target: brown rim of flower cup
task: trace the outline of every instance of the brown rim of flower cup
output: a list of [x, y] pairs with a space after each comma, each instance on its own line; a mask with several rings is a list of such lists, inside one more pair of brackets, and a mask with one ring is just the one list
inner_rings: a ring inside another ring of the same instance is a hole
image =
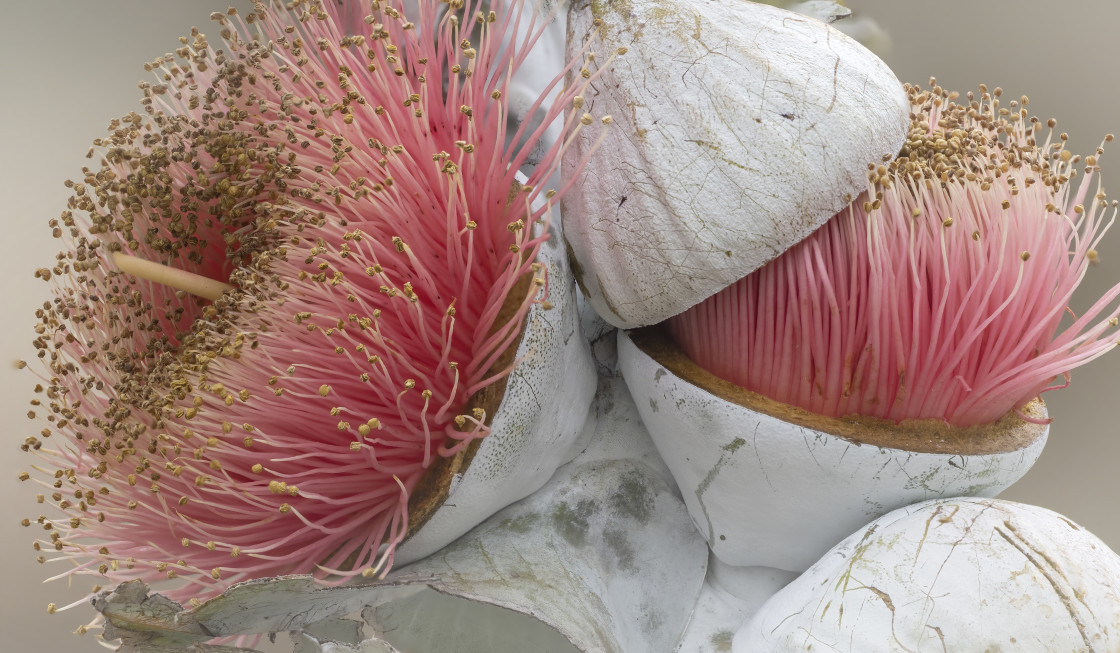
[[627, 331], [628, 335], [636, 347], [676, 376], [727, 402], [807, 428], [832, 435], [852, 443], [922, 453], [969, 455], [988, 455], [1013, 452], [1026, 448], [1047, 433], [1045, 403], [1038, 397], [1021, 408], [1021, 413], [1038, 422], [1027, 421], [1013, 411], [994, 423], [968, 427], [954, 427], [939, 419], [905, 420], [899, 423], [872, 417], [853, 415], [837, 418], [818, 415], [797, 407], [776, 401], [717, 377], [696, 364], [674, 343], [661, 324]]
[[[483, 442], [487, 438], [477, 438], [457, 453], [448, 457], [436, 457], [427, 471], [410, 494], [408, 506], [409, 521], [406, 540], [421, 529], [447, 499], [452, 481], [455, 476], [466, 472]], [[485, 411], [485, 425], [489, 427], [505, 395], [509, 375], [507, 374], [473, 394], [462, 412], [470, 413], [473, 408], [480, 408]], [[531, 275], [525, 275], [507, 297], [495, 323], [496, 327], [504, 325], [515, 312], [531, 281]], [[528, 324], [522, 326], [521, 333], [499, 357], [489, 371], [488, 375], [510, 368], [513, 364], [517, 350], [524, 337]]]
[[[477, 438], [453, 455], [436, 457], [410, 494], [408, 504], [408, 524], [406, 541], [423, 527], [444, 503], [449, 495], [451, 483], [455, 476], [466, 472], [485, 438]], [[461, 412], [469, 413], [476, 408], [482, 409], [485, 415], [484, 422], [487, 427], [491, 425], [505, 395], [510, 374], [501, 374], [497, 380], [472, 395]], [[515, 317], [532, 281], [532, 274], [527, 274], [521, 278], [506, 297], [492, 328], [492, 333], [497, 331]], [[516, 354], [528, 328], [528, 315], [520, 333], [501, 354], [487, 372], [486, 376], [491, 377], [512, 368]], [[520, 183], [515, 183], [509, 192], [508, 201], [514, 202], [523, 188]]]

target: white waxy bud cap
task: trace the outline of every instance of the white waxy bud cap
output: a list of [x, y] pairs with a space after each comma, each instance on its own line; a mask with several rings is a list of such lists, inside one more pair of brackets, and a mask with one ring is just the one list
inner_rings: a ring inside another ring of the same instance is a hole
[[[566, 234], [576, 262], [577, 277], [594, 307], [609, 323], [626, 328], [657, 323], [692, 306], [773, 259], [817, 228], [866, 187], [866, 166], [898, 153], [907, 130], [909, 105], [901, 83], [881, 60], [850, 38], [816, 19], [765, 5], [687, 0], [670, 4], [645, 0], [611, 4], [578, 0], [569, 11], [569, 44], [582, 44], [593, 30], [599, 30], [602, 50], [628, 49], [603, 71], [597, 94], [588, 94], [584, 111], [613, 117], [613, 124], [565, 201]], [[600, 135], [587, 129], [566, 152], [566, 164], [578, 161]]]

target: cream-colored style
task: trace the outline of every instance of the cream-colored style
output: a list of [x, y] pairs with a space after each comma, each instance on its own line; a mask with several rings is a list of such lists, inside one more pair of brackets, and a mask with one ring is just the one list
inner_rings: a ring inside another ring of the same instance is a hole
[[[597, 311], [610, 323], [624, 328], [657, 323], [690, 307], [770, 261], [817, 228], [866, 187], [867, 165], [897, 154], [906, 133], [909, 106], [900, 83], [884, 63], [851, 38], [815, 19], [766, 5], [720, 0], [631, 0], [626, 2], [574, 1], [568, 15], [569, 50], [589, 39], [595, 19], [601, 21], [598, 53], [627, 48], [626, 55], [616, 58], [588, 92], [584, 108], [597, 116], [610, 115], [614, 123], [573, 191], [565, 197], [566, 235], [577, 265], [576, 277]], [[566, 153], [565, 164], [580, 159], [598, 136], [587, 129]]]
[[[674, 476], [695, 523], [717, 557], [729, 565], [771, 567], [802, 572], [840, 539], [874, 518], [905, 505], [929, 499], [956, 496], [994, 496], [1021, 477], [1038, 458], [1045, 443], [1049, 427], [1010, 418], [1004, 431], [983, 434], [973, 440], [983, 444], [1000, 440], [1014, 444], [986, 452], [930, 452], [852, 441], [850, 434], [836, 435], [733, 403], [685, 380], [639, 348], [629, 334], [619, 331], [619, 365], [654, 442]], [[1045, 418], [1044, 407], [1034, 404], [1035, 418]], [[821, 419], [826, 423], [842, 425], [844, 420]], [[862, 434], [869, 429], [862, 425], [854, 431]], [[906, 427], [898, 428], [900, 438], [906, 435]]]
[[1059, 514], [1043, 508], [999, 500], [962, 498], [930, 501], [891, 512], [839, 543], [806, 573], [770, 599], [734, 637], [734, 653], [824, 651], [847, 653], [975, 651], [1008, 651], [1105, 653], [1120, 650], [1120, 558], [1095, 536]]

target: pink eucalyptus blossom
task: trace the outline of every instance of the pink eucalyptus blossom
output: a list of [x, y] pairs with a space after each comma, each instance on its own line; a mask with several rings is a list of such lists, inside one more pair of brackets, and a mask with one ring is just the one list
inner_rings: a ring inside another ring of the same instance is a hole
[[692, 359], [715, 375], [776, 400], [827, 416], [864, 415], [890, 420], [939, 419], [960, 427], [993, 422], [1051, 388], [1072, 369], [1112, 349], [1120, 285], [1116, 285], [1080, 316], [1066, 308], [1097, 254], [1096, 247], [1117, 212], [1100, 190], [1097, 164], [1103, 149], [1083, 159], [1065, 150], [1065, 141], [1026, 112], [1027, 98], [1001, 105], [1001, 89], [969, 96], [965, 105], [936, 85], [931, 91], [908, 87], [913, 116], [906, 145], [895, 160], [869, 166], [868, 189], [822, 228], [761, 269], [668, 322], [673, 336]]
[[[143, 85], [145, 111], [116, 121], [90, 152], [101, 162], [73, 186], [70, 207], [51, 225], [65, 244], [53, 267], [36, 274], [51, 281], [55, 298], [40, 309], [37, 346], [44, 365], [37, 395], [50, 426], [24, 444], [43, 458], [34, 475], [62, 516], [38, 519], [47, 534], [34, 546], [73, 562], [66, 574], [90, 574], [111, 580], [180, 578], [175, 598], [207, 597], [240, 579], [309, 571], [339, 579], [385, 573], [409, 528], [409, 499], [436, 460], [456, 453], [488, 432], [487, 392], [500, 394], [527, 311], [545, 300], [548, 279], [534, 257], [544, 238], [552, 194], [539, 185], [557, 170], [564, 141], [542, 141], [545, 130], [560, 123], [567, 138], [592, 120], [587, 114], [562, 117], [564, 107], [579, 106], [579, 86], [561, 87], [565, 69], [541, 94], [557, 97], [534, 124], [512, 129], [506, 99], [513, 79], [547, 21], [523, 1], [419, 0], [408, 15], [388, 3], [297, 1], [286, 7], [257, 4], [252, 14], [214, 14], [221, 50], [195, 29], [176, 52], [148, 63], [158, 81]], [[188, 278], [179, 289], [124, 272], [148, 261], [170, 267], [172, 276]], [[514, 176], [527, 163], [536, 165], [522, 184]]]

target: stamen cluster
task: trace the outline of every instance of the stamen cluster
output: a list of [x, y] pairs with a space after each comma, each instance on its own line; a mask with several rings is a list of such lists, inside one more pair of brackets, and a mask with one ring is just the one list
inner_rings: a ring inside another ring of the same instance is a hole
[[1074, 368], [1108, 351], [1115, 344], [1107, 331], [1117, 324], [1119, 284], [1078, 317], [1067, 309], [1076, 288], [1098, 256], [1096, 247], [1117, 212], [1094, 181], [1102, 149], [1082, 160], [1065, 149], [1066, 135], [1053, 136], [1054, 120], [1044, 125], [1026, 112], [1027, 98], [1001, 105], [1001, 89], [968, 94], [966, 103], [931, 82], [932, 90], [907, 86], [912, 108], [909, 136], [898, 158], [869, 166], [868, 190], [813, 235], [761, 269], [668, 322], [674, 338], [694, 361], [718, 376], [769, 397], [826, 416], [862, 415], [892, 420], [939, 419], [960, 426], [990, 423], [1025, 404]]
[[[592, 121], [587, 114], [560, 115], [580, 102], [578, 85], [561, 89], [540, 120], [513, 130], [506, 101], [512, 79], [548, 19], [537, 16], [519, 33], [531, 11], [521, 1], [419, 0], [414, 23], [383, 0], [363, 4], [296, 0], [285, 7], [257, 3], [252, 14], [214, 14], [224, 45], [217, 50], [195, 29], [176, 52], [148, 63], [158, 82], [142, 84], [146, 112], [117, 119], [89, 153], [101, 166], [85, 169], [67, 209], [51, 226], [65, 244], [54, 265], [36, 274], [52, 283], [54, 298], [39, 310], [36, 345], [44, 366], [34, 405], [50, 425], [22, 445], [45, 462], [22, 476], [46, 487], [39, 499], [60, 514], [24, 521], [47, 530], [34, 547], [74, 561], [73, 572], [111, 578], [184, 578], [174, 597], [207, 596], [242, 578], [315, 571], [344, 577], [385, 572], [408, 529], [408, 497], [432, 462], [488, 434], [488, 415], [471, 397], [511, 372], [510, 357], [530, 308], [544, 301], [546, 273], [534, 259], [547, 234], [548, 194], [538, 186], [557, 170], [564, 141], [541, 142], [545, 130], [561, 121], [566, 137]], [[118, 251], [234, 285], [213, 302], [120, 272], [112, 261]], [[533, 153], [535, 168], [523, 184], [514, 179]], [[566, 69], [541, 97], [559, 87]]]

